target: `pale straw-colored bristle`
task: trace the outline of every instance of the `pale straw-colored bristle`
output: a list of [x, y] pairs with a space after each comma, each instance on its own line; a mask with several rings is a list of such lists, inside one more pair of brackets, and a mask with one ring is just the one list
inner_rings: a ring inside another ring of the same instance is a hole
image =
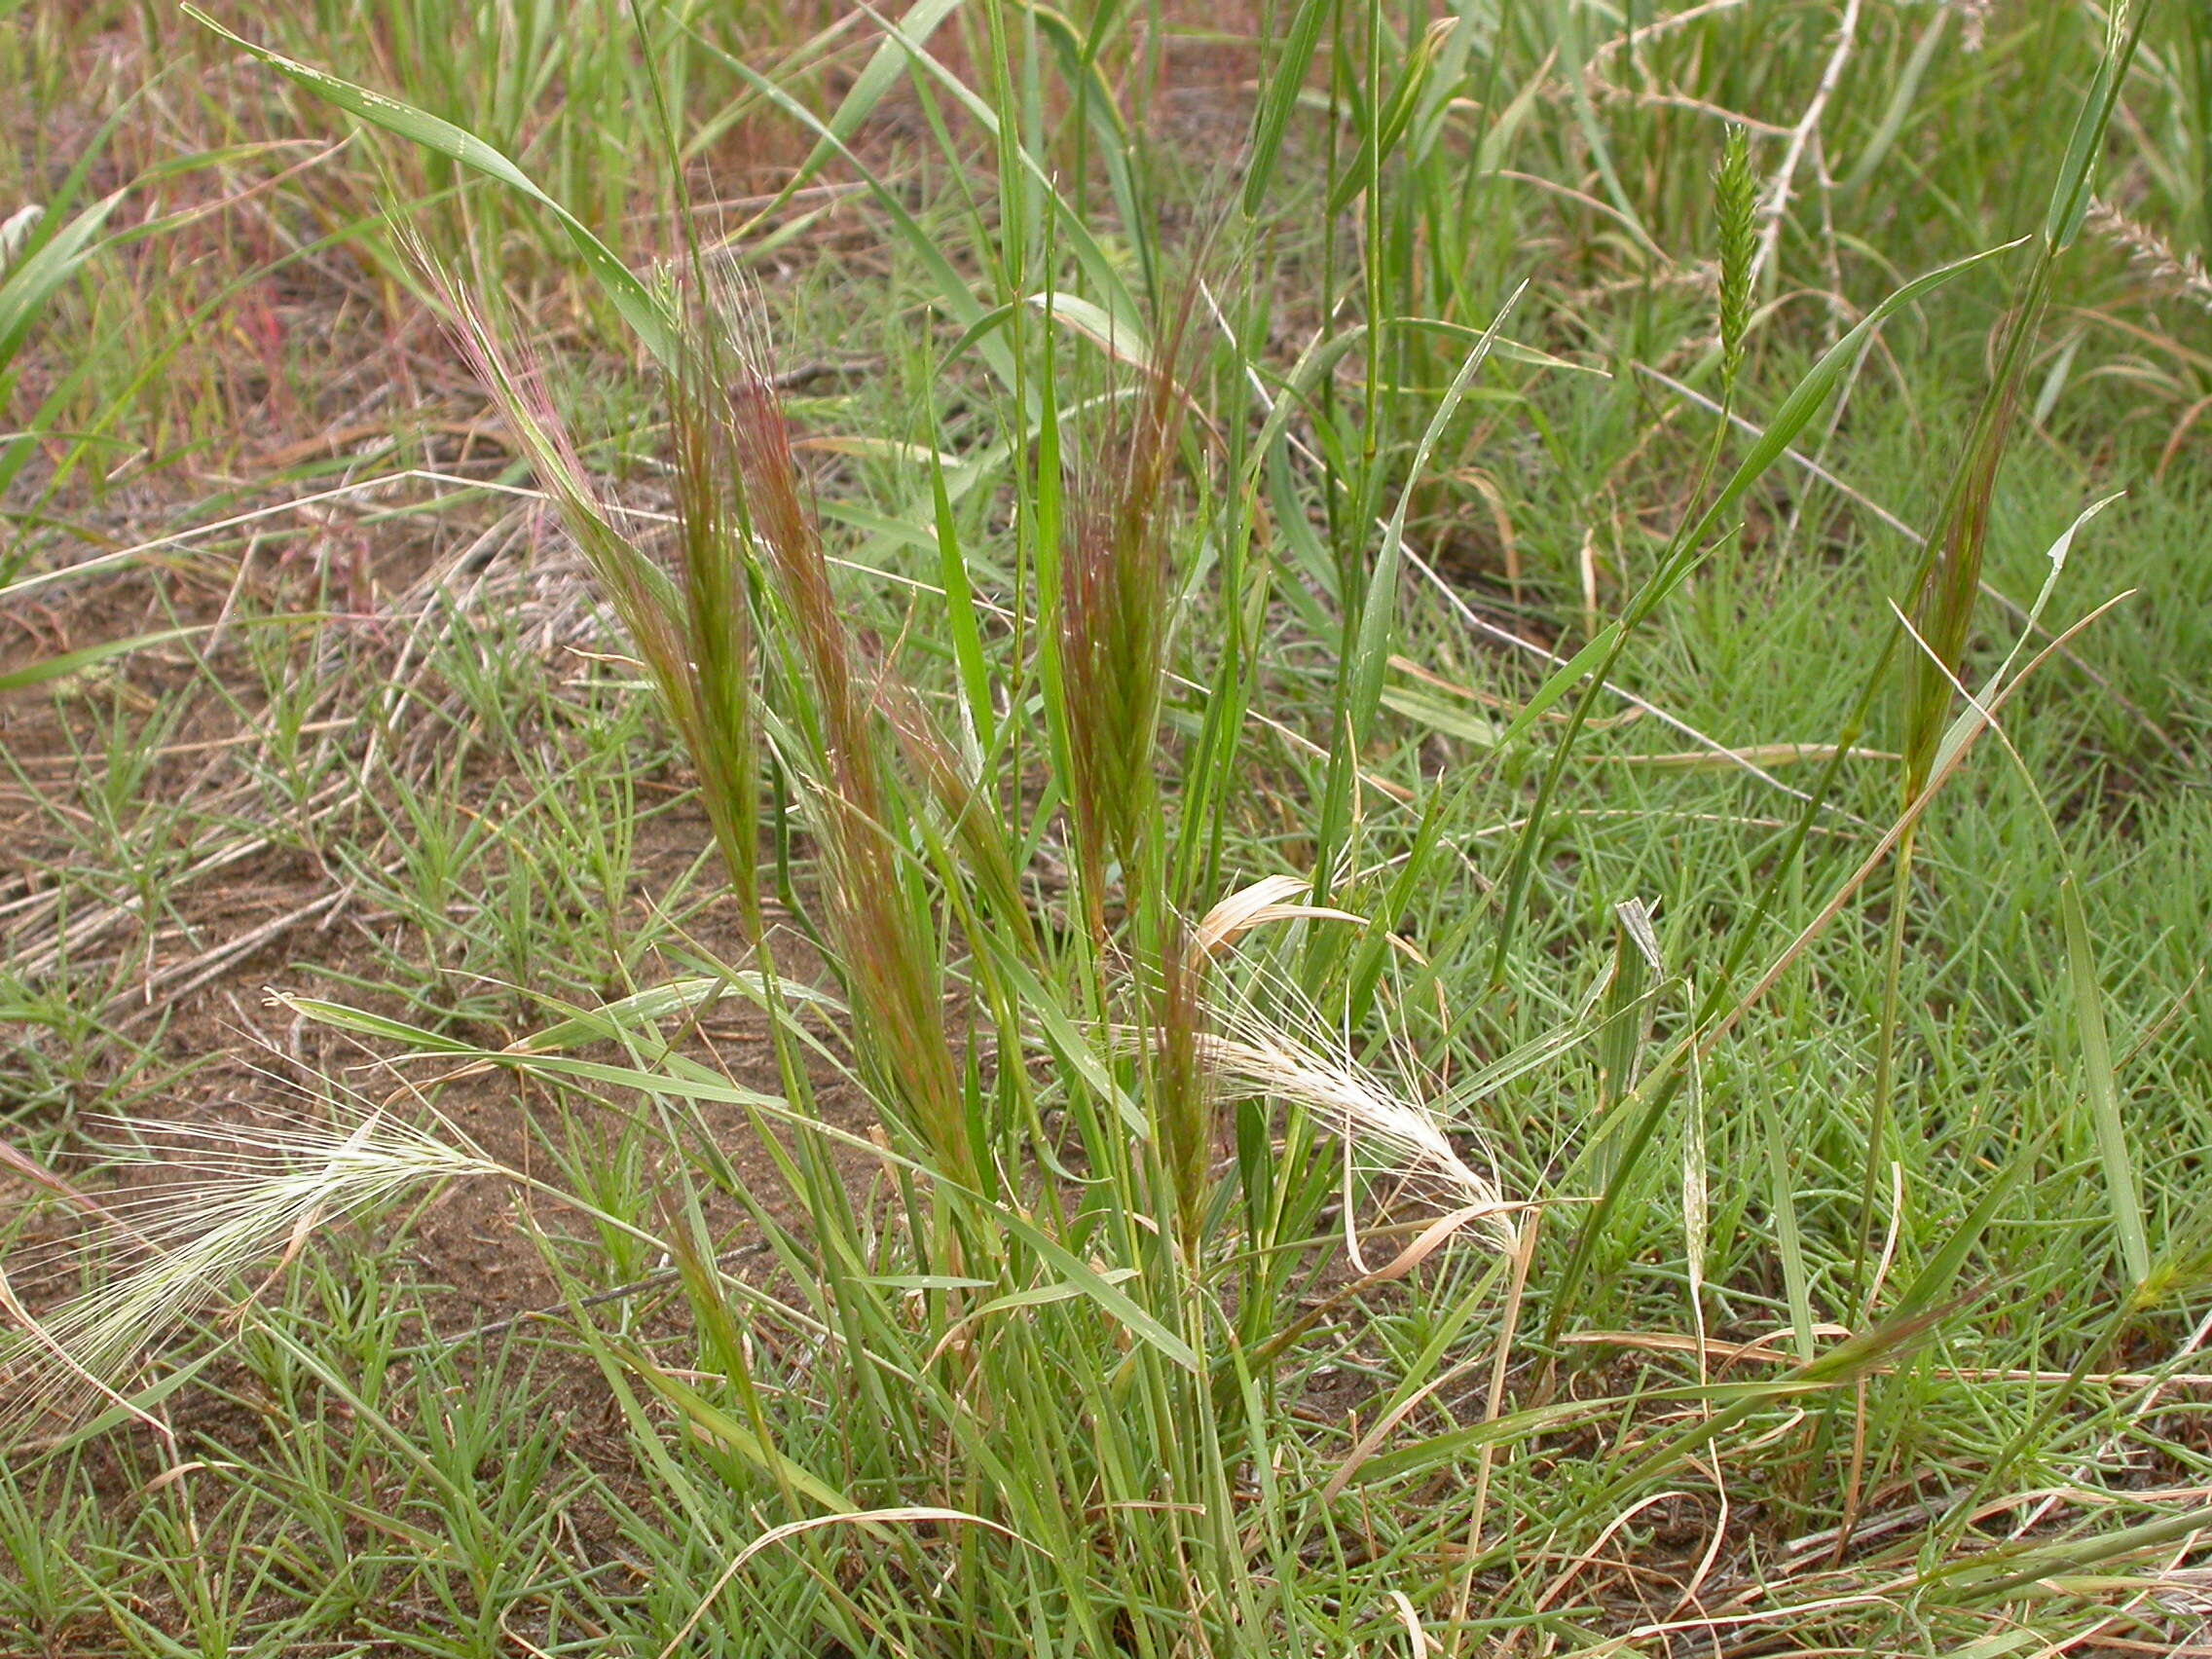
[[236, 1125], [199, 1125], [117, 1120], [117, 1126], [173, 1149], [157, 1155], [136, 1147], [108, 1149], [128, 1160], [157, 1163], [170, 1179], [104, 1205], [110, 1223], [38, 1265], [41, 1278], [85, 1272], [111, 1251], [120, 1266], [98, 1286], [50, 1310], [34, 1313], [24, 1307], [14, 1278], [0, 1303], [0, 1440], [37, 1424], [66, 1419], [91, 1398], [121, 1387], [149, 1341], [238, 1292], [246, 1276], [304, 1240], [313, 1229], [445, 1180], [506, 1174], [502, 1166], [449, 1138], [373, 1111], [348, 1122], [324, 1123], [296, 1118]]
[[1988, 23], [1996, 0], [1949, 0], [1950, 8], [1959, 17], [1961, 32], [1961, 50], [1969, 55], [1981, 53], [1985, 44]]
[[1456, 1206], [1495, 1206], [1481, 1222], [1487, 1236], [1499, 1250], [1511, 1250], [1519, 1237], [1514, 1215], [1522, 1207], [1506, 1197], [1494, 1176], [1469, 1161], [1454, 1143], [1454, 1126], [1425, 1099], [1418, 1067], [1402, 1039], [1392, 1040], [1387, 1071], [1361, 1061], [1347, 1033], [1336, 1029], [1300, 988], [1275, 972], [1261, 968], [1239, 986], [1211, 993], [1198, 1049], [1200, 1063], [1216, 1094], [1258, 1095], [1306, 1106], [1378, 1169], [1430, 1183]]
[[2212, 311], [2212, 277], [2197, 252], [2176, 250], [2160, 233], [2102, 198], [2093, 199], [2084, 221], [2088, 229], [2127, 253], [2130, 264], [2154, 285], [2170, 297], [2184, 299], [2205, 311]]

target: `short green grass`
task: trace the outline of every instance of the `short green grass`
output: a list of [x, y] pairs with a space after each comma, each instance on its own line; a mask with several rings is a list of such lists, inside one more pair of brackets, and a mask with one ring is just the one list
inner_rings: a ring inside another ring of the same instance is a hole
[[[1915, 2], [1270, 4], [1236, 11], [934, 4], [800, 20], [772, 8], [404, 0], [209, 9], [291, 75], [166, 6], [28, 4], [0, 15], [0, 74], [22, 90], [0, 160], [0, 238], [1, 789], [21, 869], [0, 886], [11, 1328], [61, 1317], [50, 1251], [76, 1212], [201, 1121], [259, 1124], [324, 1202], [182, 1276], [212, 1211], [152, 1201], [178, 1315], [70, 1421], [15, 1409], [0, 1485], [0, 1649], [28, 1654], [940, 1654], [2164, 1652], [2200, 1638], [2205, 1431], [2212, 687], [2204, 405], [2212, 341], [2212, 33], [2196, 11]], [[1292, 1079], [1213, 1098], [1241, 999], [1432, 1114], [1452, 1156], [1394, 1149]], [[1899, 609], [1975, 691], [2059, 635], [1891, 858], [1865, 869], [1964, 699], [1931, 702]], [[2035, 245], [1974, 263], [1829, 357], [1901, 285], [2042, 228], [2052, 196], [2084, 210], [2025, 346], [2005, 357], [2002, 325], [2041, 279]], [[1296, 909], [1198, 965], [1188, 934], [1226, 896], [1272, 876]], [[785, 463], [730, 311], [767, 334], [803, 487], [784, 519]], [[1722, 486], [1825, 363], [1836, 385], [1746, 490]], [[1749, 131], [1752, 216], [1730, 227], [1714, 181], [1731, 116]], [[1986, 440], [1993, 378], [2018, 410], [1985, 490], [1952, 488]], [[2089, 206], [2067, 130], [2113, 89]], [[38, 1326], [0, 1349], [15, 1378], [54, 1378]], [[431, 1124], [451, 1144], [431, 1155], [379, 1124]], [[1556, 665], [1618, 642], [1603, 680]], [[1471, 1214], [1485, 1181], [1530, 1208]], [[1951, 549], [1927, 594], [1918, 533]]]

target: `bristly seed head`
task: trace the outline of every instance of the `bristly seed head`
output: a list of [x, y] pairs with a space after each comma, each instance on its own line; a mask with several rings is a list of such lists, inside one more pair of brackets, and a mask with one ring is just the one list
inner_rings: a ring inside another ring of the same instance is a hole
[[1072, 769], [1070, 795], [1079, 848], [1093, 905], [1110, 858], [1132, 872], [1146, 827], [1158, 812], [1154, 757], [1165, 672], [1173, 586], [1166, 503], [1186, 407], [1174, 374], [1191, 305], [1189, 295], [1157, 352], [1129, 425], [1112, 433], [1080, 485], [1064, 558], [1059, 617]]
[[[1486, 1238], [1501, 1252], [1516, 1249], [1521, 1235], [1513, 1214], [1525, 1206], [1506, 1198], [1496, 1177], [1476, 1167], [1455, 1143], [1453, 1127], [1421, 1096], [1410, 1058], [1401, 1054], [1400, 1078], [1386, 1078], [1356, 1055], [1346, 1035], [1334, 1029], [1299, 986], [1265, 969], [1241, 986], [1221, 983], [1202, 950], [1184, 950], [1163, 960], [1166, 971], [1156, 990], [1156, 1023], [1149, 1035], [1125, 1029], [1114, 1034], [1124, 1052], [1148, 1045], [1166, 1102], [1161, 1114], [1161, 1152], [1181, 1206], [1200, 1203], [1219, 1102], [1255, 1095], [1304, 1107], [1347, 1145], [1373, 1156], [1378, 1167], [1424, 1182], [1458, 1207], [1473, 1209]], [[1196, 1248], [1196, 1211], [1182, 1213]]]
[[[144, 1161], [148, 1135], [169, 1142], [176, 1149], [159, 1161], [173, 1179], [104, 1204], [107, 1226], [30, 1261], [18, 1257], [0, 1284], [0, 1438], [67, 1422], [90, 1400], [114, 1397], [147, 1345], [179, 1322], [218, 1306], [269, 1261], [322, 1226], [449, 1179], [512, 1175], [455, 1135], [440, 1134], [371, 1110], [350, 1122], [324, 1123], [290, 1117], [257, 1124], [213, 1126], [117, 1120], [134, 1143], [105, 1149], [124, 1160]], [[18, 1296], [26, 1269], [39, 1283], [77, 1277], [112, 1246], [124, 1266], [104, 1282], [50, 1310], [33, 1313]]]
[[1746, 128], [1732, 121], [1726, 128], [1721, 159], [1714, 177], [1714, 206], [1719, 241], [1718, 327], [1722, 350], [1722, 385], [1727, 392], [1733, 392], [1743, 361], [1750, 317], [1751, 283], [1755, 261], [1755, 190]]

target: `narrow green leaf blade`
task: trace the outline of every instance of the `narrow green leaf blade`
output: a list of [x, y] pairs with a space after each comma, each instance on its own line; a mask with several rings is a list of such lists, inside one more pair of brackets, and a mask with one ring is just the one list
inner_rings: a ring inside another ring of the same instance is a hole
[[1319, 42], [1321, 30], [1333, 8], [1323, 0], [1303, 0], [1291, 23], [1282, 54], [1271, 67], [1264, 83], [1266, 90], [1258, 114], [1251, 158], [1247, 168], [1242, 205], [1246, 217], [1257, 216], [1266, 201], [1286, 132], [1291, 110], [1295, 107]]
[[586, 264], [624, 320], [658, 360], [672, 368], [680, 360], [676, 322], [659, 299], [583, 222], [536, 184], [500, 151], [463, 129], [410, 104], [357, 85], [246, 40], [189, 4], [182, 8], [188, 17], [345, 112], [504, 183], [553, 211]]
[[2130, 1283], [2141, 1286], [2151, 1274], [2151, 1257], [2136, 1176], [2125, 1134], [2090, 933], [2075, 875], [2069, 873], [2059, 884], [2069, 964], [2069, 978], [2084, 1071], [2084, 1087], [2104, 1170], [2110, 1204]]

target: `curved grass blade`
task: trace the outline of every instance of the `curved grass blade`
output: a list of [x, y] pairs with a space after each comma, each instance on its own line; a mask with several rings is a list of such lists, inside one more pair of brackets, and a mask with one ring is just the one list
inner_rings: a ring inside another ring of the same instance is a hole
[[0, 372], [5, 372], [44, 305], [102, 244], [96, 240], [106, 221], [127, 192], [128, 186], [95, 202], [6, 269], [4, 278], [0, 278]]
[[1706, 509], [1677, 535], [1668, 554], [1621, 614], [1548, 680], [1498, 740], [1501, 754], [1523, 739], [1538, 718], [1586, 673], [1590, 679], [1545, 772], [1506, 876], [1504, 907], [1492, 961], [1492, 982], [1501, 984], [1554, 792], [1588, 712], [1632, 631], [1656, 609], [1702, 563], [1721, 522], [1828, 401], [1875, 331], [1900, 310], [1966, 274], [2023, 246], [2031, 239], [2021, 238], [1936, 268], [1896, 289], [1830, 348], [1787, 396], [1760, 436]]
[[499, 150], [465, 129], [404, 101], [375, 92], [244, 39], [188, 3], [185, 15], [321, 98], [363, 121], [421, 145], [509, 186], [552, 210], [610, 302], [657, 360], [674, 369], [680, 364], [679, 330], [668, 309], [630, 268], [568, 208], [542, 189]]

